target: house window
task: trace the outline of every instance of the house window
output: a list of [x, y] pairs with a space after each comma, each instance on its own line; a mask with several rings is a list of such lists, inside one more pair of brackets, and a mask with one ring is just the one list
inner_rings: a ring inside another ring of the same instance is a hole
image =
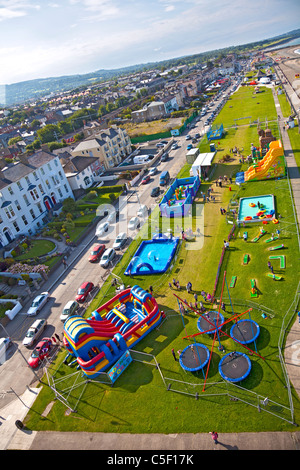
[[67, 185], [65, 183], [64, 188], [67, 194], [69, 192], [68, 189]]
[[28, 222], [24, 214], [22, 217], [22, 219], [25, 225], [28, 225]]
[[52, 168], [50, 164], [49, 162], [47, 165], [49, 170], [50, 170], [51, 172]]
[[43, 210], [40, 202], [36, 204], [38, 205], [37, 206], [40, 213], [41, 215], [43, 212]]
[[18, 180], [17, 184], [18, 188], [20, 191], [24, 189], [23, 188], [20, 182]]
[[25, 179], [28, 185], [30, 185], [30, 180], [28, 176], [25, 176]]
[[10, 219], [15, 216], [15, 213], [11, 205], [10, 205], [4, 209], [5, 212], [7, 217], [9, 218], [7, 219]]
[[48, 180], [45, 180], [45, 182], [48, 188], [50, 189], [51, 188], [50, 184]]
[[58, 166], [58, 162], [55, 158], [54, 163], [56, 167]]
[[3, 223], [3, 220], [0, 214], [0, 224]]
[[21, 209], [21, 207], [17, 199], [15, 202], [15, 206], [16, 205], [18, 211], [22, 210]]
[[12, 195], [14, 194], [12, 188], [10, 187], [8, 187], [8, 190], [11, 196]]
[[18, 231], [19, 233], [20, 229], [18, 225], [17, 222], [13, 222], [13, 225], [17, 233]]
[[33, 209], [30, 209], [30, 213], [33, 219], [33, 221], [36, 217], [34, 212]]
[[43, 168], [41, 166], [40, 170], [43, 176], [44, 174], [45, 176], [45, 172]]
[[34, 189], [30, 191], [30, 193], [34, 201], [37, 199], [39, 199], [39, 195], [36, 189], [34, 187]]
[[31, 205], [30, 204], [30, 203], [26, 195], [23, 195], [23, 198], [27, 206]]
[[58, 173], [60, 177], [61, 180], [63, 180], [63, 176], [60, 170]]
[[33, 172], [33, 175], [35, 179], [36, 180], [40, 179], [39, 178], [36, 172]]
[[38, 187], [42, 195], [44, 195], [44, 193], [45, 193], [41, 184], [39, 184]]

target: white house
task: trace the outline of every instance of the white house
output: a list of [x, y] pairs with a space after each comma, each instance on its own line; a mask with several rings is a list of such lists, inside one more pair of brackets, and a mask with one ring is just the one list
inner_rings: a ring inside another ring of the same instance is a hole
[[98, 161], [98, 157], [82, 156], [76, 156], [69, 159], [68, 161], [63, 167], [66, 177], [73, 192], [74, 191], [80, 189], [88, 188], [92, 186], [95, 180], [93, 165]]
[[13, 164], [0, 170], [0, 247], [8, 244], [20, 235], [32, 235], [48, 221], [48, 214], [53, 211], [58, 210], [61, 205], [62, 201], [68, 197], [74, 197], [72, 191], [60, 162], [59, 157], [43, 150], [41, 150], [30, 156], [20, 155], [20, 161]]

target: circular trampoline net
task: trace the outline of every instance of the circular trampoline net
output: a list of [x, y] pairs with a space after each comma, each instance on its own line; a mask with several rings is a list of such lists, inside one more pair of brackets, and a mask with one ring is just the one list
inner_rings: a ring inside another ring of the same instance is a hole
[[181, 365], [185, 370], [194, 371], [202, 369], [207, 363], [209, 358], [209, 351], [207, 347], [201, 344], [191, 345], [185, 348], [182, 352], [179, 359]]
[[236, 323], [236, 324], [232, 326], [230, 333], [233, 339], [235, 339], [239, 342], [243, 344], [246, 344], [252, 342], [258, 337], [260, 329], [258, 324], [252, 320], [241, 320]]
[[226, 380], [236, 382], [245, 379], [250, 372], [251, 368], [251, 362], [249, 358], [244, 354], [235, 351], [230, 353], [223, 357], [219, 364], [219, 371], [222, 377]]

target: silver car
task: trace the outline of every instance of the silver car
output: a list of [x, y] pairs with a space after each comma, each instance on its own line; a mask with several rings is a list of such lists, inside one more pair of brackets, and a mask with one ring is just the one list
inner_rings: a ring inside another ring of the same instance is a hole
[[26, 334], [23, 340], [23, 345], [27, 347], [28, 347], [32, 346], [35, 340], [39, 337], [46, 327], [47, 325], [47, 320], [45, 319], [38, 319], [31, 325]]
[[32, 316], [37, 315], [41, 310], [48, 300], [50, 296], [49, 292], [43, 292], [34, 299], [31, 306], [27, 312], [27, 315]]

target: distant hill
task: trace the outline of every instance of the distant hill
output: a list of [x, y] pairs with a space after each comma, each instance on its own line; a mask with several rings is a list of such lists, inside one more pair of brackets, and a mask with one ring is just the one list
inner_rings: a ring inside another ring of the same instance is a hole
[[101, 69], [91, 73], [30, 80], [7, 85], [0, 86], [0, 105], [5, 106], [10, 106], [41, 98], [52, 94], [75, 89], [79, 87], [91, 85], [132, 73], [156, 67], [168, 67], [194, 63], [195, 61], [204, 63], [211, 58], [220, 54], [226, 54], [233, 52], [240, 54], [258, 47], [265, 48], [271, 45], [282, 44], [285, 42], [300, 36], [300, 28], [278, 36], [260, 41], [238, 46], [234, 46], [192, 55], [162, 61], [144, 64], [140, 64], [122, 68], [109, 70]]

